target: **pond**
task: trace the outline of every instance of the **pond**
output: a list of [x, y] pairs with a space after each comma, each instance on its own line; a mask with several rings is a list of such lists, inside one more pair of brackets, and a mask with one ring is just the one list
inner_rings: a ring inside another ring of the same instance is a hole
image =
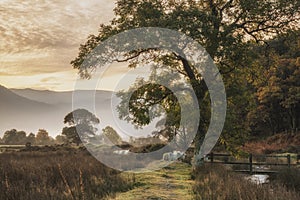
[[258, 184], [262, 184], [269, 183], [269, 179], [268, 181], [269, 175], [265, 174], [256, 174], [247, 176], [246, 175], [246, 179], [250, 181], [251, 182]]

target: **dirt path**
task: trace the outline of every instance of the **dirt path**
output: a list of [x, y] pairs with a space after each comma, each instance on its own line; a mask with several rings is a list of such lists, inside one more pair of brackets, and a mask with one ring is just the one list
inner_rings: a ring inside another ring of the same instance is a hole
[[192, 200], [192, 190], [193, 182], [190, 178], [191, 167], [189, 165], [182, 163], [178, 162], [158, 171], [150, 172], [146, 173], [136, 174], [136, 187], [132, 190], [123, 193], [119, 193], [114, 197], [108, 198], [108, 200]]

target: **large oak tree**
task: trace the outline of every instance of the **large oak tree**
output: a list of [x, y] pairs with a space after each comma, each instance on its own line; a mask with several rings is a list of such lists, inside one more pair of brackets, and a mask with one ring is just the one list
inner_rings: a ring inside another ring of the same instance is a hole
[[[107, 25], [101, 23], [98, 35], [90, 35], [86, 43], [80, 46], [78, 57], [71, 62], [74, 68], [79, 70], [80, 75], [84, 78], [90, 78], [90, 70], [96, 67], [95, 65], [82, 65], [83, 62], [94, 48], [102, 42], [115, 34], [131, 29], [142, 27], [161, 27], [179, 31], [189, 36], [202, 45], [208, 52], [218, 67], [225, 80], [234, 78], [229, 74], [236, 73], [232, 70], [245, 68], [251, 65], [251, 54], [253, 43], [262, 43], [266, 40], [288, 31], [299, 28], [299, 8], [300, 2], [297, 0], [266, 0], [262, 1], [244, 0], [129, 0], [117, 0], [115, 10], [115, 18]], [[158, 63], [168, 64], [170, 69], [184, 76], [191, 84], [194, 90], [201, 108], [205, 109], [205, 105], [209, 105], [208, 91], [204, 81], [193, 65], [184, 58], [175, 52], [165, 53], [158, 49], [149, 48], [125, 53], [122, 60], [114, 60], [118, 62], [125, 62], [129, 63], [129, 67], [135, 67], [140, 63], [152, 61]], [[199, 150], [209, 119], [209, 114], [201, 116], [196, 139], [196, 149]], [[153, 87], [144, 86], [144, 90], [148, 88], [154, 89], [159, 93], [161, 98], [173, 100], [172, 93], [168, 95], [168, 91], [164, 88], [153, 85]], [[145, 116], [138, 114], [138, 109], [132, 109], [135, 113], [131, 113], [130, 117], [122, 116], [133, 123], [139, 123]], [[136, 96], [136, 100], [143, 96]], [[153, 99], [158, 102], [163, 102], [156, 99]], [[165, 101], [166, 105], [170, 101]]]

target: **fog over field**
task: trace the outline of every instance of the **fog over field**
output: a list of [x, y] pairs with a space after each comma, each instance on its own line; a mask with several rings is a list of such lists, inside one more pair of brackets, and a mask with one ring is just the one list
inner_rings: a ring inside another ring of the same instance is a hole
[[[93, 91], [76, 91], [76, 105], [72, 104], [73, 93], [72, 91], [64, 92], [58, 92], [46, 90], [20, 89], [8, 89], [0, 85], [0, 110], [1, 108], [0, 117], [0, 136], [3, 136], [4, 132], [11, 129], [23, 130], [28, 133], [32, 132], [35, 133], [41, 128], [46, 129], [50, 135], [54, 137], [61, 133], [62, 128], [64, 127], [63, 120], [66, 114], [77, 108], [85, 108], [94, 113], [95, 113], [100, 120], [100, 124], [97, 128], [101, 130], [109, 125], [116, 129], [123, 137], [128, 138], [127, 136], [145, 136], [149, 134], [153, 131], [154, 125], [146, 127], [143, 131], [134, 129], [132, 125], [121, 121], [113, 117], [111, 102], [111, 98], [114, 92], [101, 90]], [[95, 106], [91, 104], [93, 97], [95, 100]], [[96, 110], [94, 112], [94, 106]]]

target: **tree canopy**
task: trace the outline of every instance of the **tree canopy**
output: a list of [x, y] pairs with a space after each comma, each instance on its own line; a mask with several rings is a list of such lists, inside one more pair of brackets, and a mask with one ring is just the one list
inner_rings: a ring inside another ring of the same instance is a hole
[[15, 129], [11, 129], [13, 130], [9, 130], [5, 132], [2, 139], [4, 144], [12, 144], [16, 145], [25, 144], [26, 142], [26, 133], [23, 131], [18, 131]]
[[121, 144], [122, 142], [122, 138], [120, 136], [112, 127], [108, 126], [106, 127], [102, 130], [103, 135], [110, 141], [107, 142], [110, 142], [114, 144], [115, 145]]
[[275, 40], [269, 41], [269, 45], [268, 49], [263, 51], [267, 53], [261, 55], [257, 61], [256, 68], [257, 69], [256, 74], [257, 79], [252, 82], [256, 102], [255, 107], [250, 110], [248, 117], [249, 122], [254, 134], [259, 135], [272, 133], [270, 134], [286, 131], [295, 131], [300, 128], [300, 67], [300, 50], [299, 52], [300, 42], [299, 38], [300, 32], [296, 31], [288, 34], [282, 35]]
[[[265, 41], [267, 37], [273, 37], [281, 33], [285, 33], [292, 29], [299, 29], [299, 1], [295, 0], [286, 1], [284, 0], [278, 0], [274, 1], [270, 0], [254, 2], [250, 0], [233, 0], [227, 1], [201, 0], [197, 1], [193, 0], [176, 1], [166, 0], [118, 0], [114, 9], [115, 17], [109, 25], [101, 24], [98, 35], [90, 35], [87, 42], [80, 46], [78, 57], [71, 62], [74, 68], [78, 69], [83, 77], [89, 73], [81, 65], [88, 54], [99, 44], [106, 39], [120, 32], [131, 29], [141, 27], [162, 27], [177, 30], [189, 36], [200, 43], [208, 52], [214, 60], [225, 68], [229, 65], [245, 65], [244, 60], [240, 56], [247, 52], [247, 41], [251, 40], [260, 41]], [[141, 50], [140, 52], [133, 52], [135, 56], [128, 55], [128, 60], [138, 62], [137, 57], [150, 51]], [[175, 54], [171, 58], [182, 62]], [[93, 66], [87, 66], [92, 68]]]
[[68, 125], [68, 126], [63, 128], [62, 133], [62, 135], [65, 135], [70, 142], [79, 145], [82, 141], [83, 140], [88, 140], [95, 135], [96, 130], [97, 130], [94, 126], [99, 123], [100, 123], [100, 120], [92, 113], [85, 109], [77, 109], [67, 114], [64, 119], [64, 123]]
[[36, 144], [43, 144], [47, 145], [51, 143], [52, 138], [49, 137], [49, 133], [44, 129], [39, 129], [36, 135], [36, 139], [35, 140]]
[[23, 145], [27, 144], [34, 145], [47, 145], [54, 144], [54, 142], [53, 138], [50, 137], [48, 133], [45, 129], [39, 129], [36, 135], [32, 133], [30, 133], [27, 135], [25, 131], [19, 131], [15, 129], [11, 129], [6, 131], [3, 136], [2, 141], [3, 144], [14, 145]]
[[[161, 27], [179, 31], [185, 34], [201, 44], [208, 52], [223, 76], [227, 89], [229, 88], [229, 107], [233, 109], [249, 105], [233, 97], [237, 96], [242, 101], [247, 95], [238, 91], [239, 86], [243, 90], [248, 86], [241, 77], [245, 77], [242, 70], [246, 69], [252, 66], [255, 53], [254, 43], [261, 44], [279, 35], [290, 31], [299, 29], [299, 8], [300, 2], [296, 0], [267, 0], [263, 1], [241, 0], [186, 0], [182, 1], [172, 0], [118, 0], [114, 9], [115, 15], [109, 25], [101, 24], [98, 35], [91, 35], [85, 44], [80, 46], [79, 54], [71, 63], [75, 69], [79, 70], [80, 75], [84, 78], [89, 78], [92, 72], [98, 65], [81, 65], [95, 47], [110, 37], [126, 30], [142, 27]], [[182, 76], [190, 82], [197, 97], [200, 110], [203, 111], [196, 136], [196, 150], [199, 150], [210, 119], [210, 112], [208, 108], [210, 104], [208, 91], [204, 80], [193, 64], [189, 62], [182, 56], [175, 52], [166, 52], [160, 49], [151, 48], [147, 49], [140, 49], [130, 52], [124, 52], [123, 59], [115, 59], [116, 62], [128, 62], [130, 67], [135, 67], [141, 64], [151, 62], [156, 63], [156, 68], [151, 69], [153, 73], [158, 68], [163, 66]], [[165, 107], [170, 107], [174, 102], [171, 93], [164, 88], [154, 85], [149, 85], [139, 89], [146, 91], [153, 91], [156, 95], [150, 96], [153, 102], [164, 103]], [[131, 106], [131, 112], [126, 116], [120, 116], [136, 124], [142, 125], [151, 121], [140, 110], [134, 102]], [[232, 130], [238, 134], [237, 126], [241, 126], [241, 117], [245, 117], [246, 113], [230, 111], [226, 127], [229, 134]], [[143, 95], [137, 95], [131, 99], [137, 102]], [[125, 94], [123, 98], [129, 98]]]

